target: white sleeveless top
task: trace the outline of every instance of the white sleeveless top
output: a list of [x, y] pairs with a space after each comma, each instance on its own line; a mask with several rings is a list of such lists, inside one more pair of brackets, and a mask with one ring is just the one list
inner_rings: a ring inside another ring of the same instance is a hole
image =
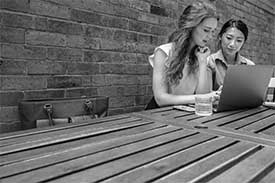
[[[196, 94], [196, 93], [198, 82], [199, 77], [197, 69], [193, 72], [189, 73], [190, 66], [188, 65], [190, 64], [186, 64], [184, 67], [183, 72], [182, 70], [183, 76], [181, 80], [180, 80], [178, 85], [168, 86], [169, 88], [169, 93], [177, 95], [187, 95]], [[172, 52], [174, 44], [172, 43], [169, 43], [161, 45], [157, 47], [156, 47], [153, 54], [149, 56], [148, 60], [152, 67], [154, 67], [155, 57], [155, 55], [156, 51], [160, 49], [161, 50], [166, 54], [166, 62], [165, 66], [168, 67], [169, 67], [169, 62], [172, 55]], [[208, 66], [207, 73], [207, 77], [209, 77], [209, 81], [212, 81], [212, 69], [209, 67]], [[213, 91], [212, 90], [212, 82], [210, 82], [209, 85], [209, 92]]]

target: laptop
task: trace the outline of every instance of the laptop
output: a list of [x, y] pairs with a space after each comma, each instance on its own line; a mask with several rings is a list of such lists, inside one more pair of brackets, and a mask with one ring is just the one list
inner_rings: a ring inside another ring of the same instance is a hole
[[263, 104], [266, 94], [269, 82], [273, 74], [273, 68], [269, 66], [258, 65], [254, 66], [242, 65], [230, 65], [227, 70], [222, 89], [219, 102], [217, 105], [214, 105], [214, 112], [218, 112], [232, 110], [240, 109], [257, 107]]

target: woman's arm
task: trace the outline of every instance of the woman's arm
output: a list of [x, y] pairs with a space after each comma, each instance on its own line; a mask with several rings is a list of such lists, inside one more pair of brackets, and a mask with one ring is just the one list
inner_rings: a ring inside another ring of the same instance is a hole
[[[176, 105], [194, 103], [195, 99], [195, 95], [177, 95], [169, 94], [168, 91], [168, 84], [166, 79], [165, 66], [166, 59], [167, 55], [161, 50], [157, 50], [155, 53], [155, 59], [153, 71], [153, 91], [155, 99], [159, 106]], [[204, 94], [213, 96], [215, 94], [213, 93]]]
[[208, 70], [207, 58], [210, 54], [210, 49], [207, 47], [203, 47], [205, 48], [198, 48], [198, 49], [195, 54], [196, 54], [199, 63], [198, 74], [199, 78], [198, 79], [198, 83], [196, 91], [197, 94], [203, 94], [208, 93], [212, 91], [213, 84], [212, 77], [212, 73], [210, 73], [210, 75], [211, 77], [208, 76], [210, 70]]

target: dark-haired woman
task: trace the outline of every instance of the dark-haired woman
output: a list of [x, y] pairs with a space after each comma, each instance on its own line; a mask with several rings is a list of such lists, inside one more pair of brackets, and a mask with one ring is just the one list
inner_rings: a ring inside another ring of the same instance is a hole
[[167, 44], [159, 46], [154, 50], [154, 54], [149, 57], [149, 61], [153, 68], [153, 91], [154, 97], [149, 104], [146, 109], [171, 105], [187, 104], [194, 103], [195, 99], [195, 95], [207, 95], [215, 97], [216, 93], [212, 91], [212, 70], [207, 64], [207, 58], [210, 54], [210, 50], [206, 45], [209, 40], [212, 39], [213, 34], [216, 29], [218, 21], [215, 8], [211, 5], [202, 1], [197, 1], [194, 3], [186, 7], [178, 21], [178, 27], [170, 36]]
[[208, 59], [209, 65], [213, 68], [214, 74], [214, 84], [213, 89], [216, 90], [222, 86], [228, 65], [242, 64], [247, 65], [256, 65], [252, 61], [244, 57], [240, 54], [240, 50], [241, 50], [248, 37], [248, 30], [247, 26], [244, 22], [240, 20], [230, 19], [223, 25], [218, 35], [218, 41], [219, 50], [215, 53], [210, 55]]

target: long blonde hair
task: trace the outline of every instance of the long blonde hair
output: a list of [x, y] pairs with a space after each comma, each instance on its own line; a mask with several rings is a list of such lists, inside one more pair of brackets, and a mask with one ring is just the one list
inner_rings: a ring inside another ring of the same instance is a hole
[[183, 77], [182, 71], [186, 63], [190, 64], [190, 72], [194, 71], [195, 67], [196, 57], [194, 53], [197, 46], [192, 49], [188, 56], [188, 52], [192, 38], [192, 33], [193, 29], [197, 27], [205, 18], [213, 17], [219, 19], [216, 13], [216, 9], [210, 4], [202, 1], [198, 1], [190, 5], [185, 8], [178, 21], [178, 28], [168, 37], [168, 42], [173, 42], [175, 44], [170, 64], [166, 71], [167, 80], [169, 84], [174, 85], [178, 84], [180, 79]]

